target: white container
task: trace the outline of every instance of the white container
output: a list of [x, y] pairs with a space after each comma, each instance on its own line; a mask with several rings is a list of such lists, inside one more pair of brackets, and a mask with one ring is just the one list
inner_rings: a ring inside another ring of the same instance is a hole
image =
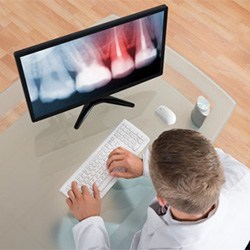
[[210, 111], [210, 104], [208, 100], [204, 97], [203, 96], [199, 96], [197, 99], [196, 106], [195, 104], [194, 108], [191, 113], [191, 119], [194, 125], [198, 127], [199, 128], [201, 127], [206, 117], [209, 115]]

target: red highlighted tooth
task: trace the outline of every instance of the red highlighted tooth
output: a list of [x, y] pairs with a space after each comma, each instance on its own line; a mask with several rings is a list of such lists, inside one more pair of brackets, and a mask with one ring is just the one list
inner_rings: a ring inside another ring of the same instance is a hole
[[91, 45], [87, 43], [85, 47], [88, 52], [85, 57], [86, 58], [81, 57], [81, 61], [79, 64], [79, 69], [78, 73], [76, 77], [76, 87], [77, 91], [82, 92], [88, 92], [92, 91], [97, 88], [101, 87], [107, 84], [111, 79], [111, 73], [109, 69], [103, 64], [99, 51], [96, 50], [95, 46]]
[[116, 79], [122, 78], [130, 74], [134, 69], [134, 62], [130, 55], [128, 54], [126, 44], [120, 29], [116, 27], [113, 30], [113, 40], [111, 48], [111, 68], [112, 76], [115, 80]]

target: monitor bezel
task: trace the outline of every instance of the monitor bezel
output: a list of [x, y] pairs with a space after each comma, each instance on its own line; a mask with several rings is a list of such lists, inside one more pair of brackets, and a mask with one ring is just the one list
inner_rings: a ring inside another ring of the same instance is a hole
[[[161, 5], [145, 10], [123, 17], [93, 26], [70, 34], [41, 43], [19, 50], [14, 52], [14, 56], [24, 93], [32, 122], [36, 122], [50, 117], [69, 110], [73, 109], [104, 97], [109, 96], [116, 93], [144, 82], [156, 77], [162, 75], [164, 66], [164, 54], [167, 28], [168, 8], [166, 5]], [[110, 91], [99, 95], [95, 98], [88, 101], [79, 101], [79, 103], [67, 106], [57, 110], [38, 117], [34, 114], [28, 88], [27, 85], [24, 72], [21, 61], [21, 57], [52, 47], [57, 45], [77, 39], [98, 32], [141, 18], [161, 12], [162, 11], [164, 12], [163, 23], [162, 46], [162, 59], [159, 71], [159, 73], [150, 76], [123, 86], [121, 86]]]

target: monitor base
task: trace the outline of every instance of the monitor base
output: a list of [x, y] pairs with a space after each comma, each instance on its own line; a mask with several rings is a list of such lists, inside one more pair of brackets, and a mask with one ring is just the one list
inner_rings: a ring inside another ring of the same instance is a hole
[[83, 121], [84, 121], [88, 114], [95, 105], [102, 103], [107, 103], [124, 106], [129, 107], [134, 107], [135, 105], [134, 103], [114, 97], [110, 96], [107, 97], [98, 99], [97, 100], [84, 105], [76, 122], [74, 126], [75, 129], [78, 129], [81, 125]]

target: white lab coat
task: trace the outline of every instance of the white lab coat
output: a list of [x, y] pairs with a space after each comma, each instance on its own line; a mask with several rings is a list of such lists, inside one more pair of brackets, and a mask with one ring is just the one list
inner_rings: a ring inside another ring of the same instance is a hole
[[[141, 250], [151, 249], [214, 250], [244, 250], [250, 238], [250, 173], [249, 169], [229, 155], [225, 154], [221, 149], [216, 149], [225, 171], [226, 182], [223, 187], [219, 200], [218, 205], [213, 211], [211, 211], [207, 218], [193, 222], [182, 222], [173, 219], [169, 210], [162, 216], [157, 215], [157, 203], [155, 199], [147, 210], [147, 219], [142, 229], [136, 233], [131, 245], [131, 249], [143, 249]], [[76, 249], [110, 249], [108, 234], [103, 221], [101, 217], [95, 217], [91, 217], [79, 223], [73, 228], [73, 232]], [[148, 175], [148, 163], [149, 153], [147, 152], [144, 157], [144, 175]]]

